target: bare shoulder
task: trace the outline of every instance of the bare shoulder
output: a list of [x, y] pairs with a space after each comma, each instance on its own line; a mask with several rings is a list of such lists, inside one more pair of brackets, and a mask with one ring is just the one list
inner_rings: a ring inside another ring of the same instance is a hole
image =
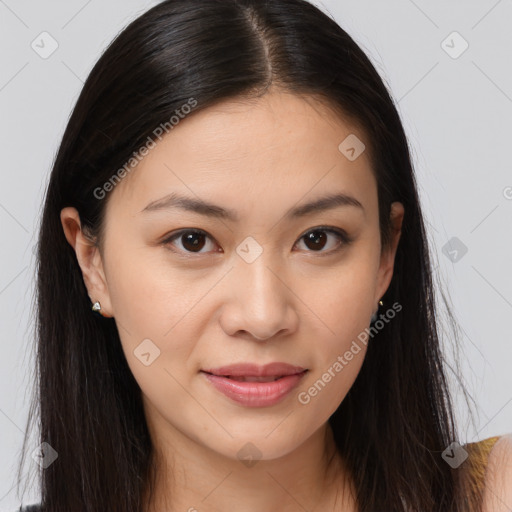
[[494, 445], [489, 455], [485, 479], [485, 484], [483, 496], [483, 503], [482, 512], [508, 512], [512, 510], [512, 433], [500, 437], [500, 438]]

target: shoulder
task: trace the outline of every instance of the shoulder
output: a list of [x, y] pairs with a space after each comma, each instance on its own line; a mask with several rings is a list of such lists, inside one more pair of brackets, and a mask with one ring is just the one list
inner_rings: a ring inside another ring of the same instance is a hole
[[[492, 509], [489, 500], [493, 492], [492, 488], [497, 486], [496, 479], [492, 477], [498, 473], [502, 473], [501, 469], [496, 469], [496, 457], [506, 444], [507, 440], [503, 441], [502, 438], [507, 436], [495, 436], [476, 442], [466, 443], [460, 453], [459, 459], [463, 462], [458, 473], [458, 479], [465, 506], [472, 510], [477, 510], [480, 512], [501, 512], [500, 509]], [[509, 512], [509, 508], [504, 511]], [[486, 505], [482, 508], [485, 501]]]
[[484, 483], [482, 512], [509, 512], [512, 508], [512, 433], [502, 436], [494, 443], [488, 457]]

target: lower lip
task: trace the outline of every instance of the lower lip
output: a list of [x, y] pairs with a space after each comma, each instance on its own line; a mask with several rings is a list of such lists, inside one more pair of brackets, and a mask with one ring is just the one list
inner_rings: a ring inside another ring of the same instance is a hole
[[262, 407], [274, 405], [283, 400], [298, 384], [307, 371], [297, 374], [285, 376], [275, 381], [265, 382], [244, 382], [202, 372], [213, 386], [227, 397], [240, 404], [250, 407]]

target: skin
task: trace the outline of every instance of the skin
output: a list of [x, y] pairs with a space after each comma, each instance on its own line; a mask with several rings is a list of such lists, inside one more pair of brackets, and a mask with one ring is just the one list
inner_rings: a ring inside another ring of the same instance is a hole
[[483, 494], [483, 499], [482, 512], [510, 512], [512, 509], [512, 432], [501, 436], [494, 446], [489, 455], [485, 478], [485, 486]]
[[[98, 248], [81, 230], [78, 212], [69, 206], [60, 212], [63, 229], [76, 254], [92, 302], [100, 301], [104, 316], [114, 316], [130, 369], [142, 390], [146, 417], [158, 458], [158, 482], [151, 510], [214, 511], [236, 510], [243, 512], [283, 512], [332, 510], [338, 493], [337, 507], [355, 511], [350, 476], [335, 449], [328, 419], [346, 396], [361, 367], [367, 347], [360, 343], [362, 350], [307, 404], [300, 403], [296, 395], [312, 386], [369, 324], [390, 282], [404, 213], [403, 205], [394, 202], [389, 216], [394, 229], [391, 245], [383, 251], [380, 242], [377, 189], [367, 150], [351, 162], [337, 148], [350, 133], [364, 141], [366, 136], [316, 100], [274, 90], [253, 102], [229, 101], [190, 115], [165, 136], [108, 196], [104, 247]], [[309, 369], [298, 388], [277, 405], [251, 408], [237, 404], [213, 388], [198, 370], [240, 362], [263, 364], [277, 360]], [[179, 210], [141, 211], [150, 203], [174, 191], [235, 210], [240, 218], [236, 223]], [[290, 221], [283, 217], [288, 208], [339, 191], [358, 199], [365, 209], [343, 206]], [[337, 235], [324, 231], [327, 240], [316, 249], [302, 237], [322, 224], [345, 230], [354, 241], [342, 245]], [[203, 230], [208, 234], [195, 254], [180, 236], [165, 245], [163, 239], [184, 228]], [[143, 339], [151, 339], [161, 354], [147, 367], [133, 353]], [[250, 235], [264, 251], [249, 264], [235, 250]], [[256, 446], [262, 456], [251, 468], [242, 463], [236, 454], [248, 442]]]

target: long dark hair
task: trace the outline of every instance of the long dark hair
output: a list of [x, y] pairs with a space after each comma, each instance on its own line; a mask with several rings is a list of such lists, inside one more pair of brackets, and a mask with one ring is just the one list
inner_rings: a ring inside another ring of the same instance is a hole
[[272, 86], [300, 95], [314, 95], [364, 131], [378, 187], [380, 233], [384, 248], [390, 241], [389, 211], [392, 201], [400, 201], [406, 208], [393, 278], [383, 300], [386, 305], [400, 303], [403, 310], [372, 337], [361, 371], [345, 399], [330, 419], [336, 444], [355, 481], [359, 511], [465, 511], [466, 501], [460, 470], [452, 469], [440, 455], [457, 437], [439, 331], [431, 261], [407, 140], [394, 102], [370, 60], [347, 33], [330, 17], [305, 0], [164, 0], [128, 25], [106, 49], [87, 79], [67, 125], [51, 173], [42, 215], [37, 256], [37, 389], [29, 418], [40, 408], [40, 439], [58, 451], [58, 459], [40, 475], [43, 511], [52, 512], [88, 511], [139, 512], [145, 506], [143, 499], [154, 478], [154, 454], [143, 411], [140, 389], [126, 362], [114, 320], [95, 317], [91, 312], [89, 299], [75, 253], [66, 241], [60, 221], [60, 210], [68, 205], [78, 209], [83, 229], [101, 244], [103, 222], [108, 196], [102, 200], [97, 193], [161, 125], [194, 100], [196, 113], [226, 99], [260, 98]]

